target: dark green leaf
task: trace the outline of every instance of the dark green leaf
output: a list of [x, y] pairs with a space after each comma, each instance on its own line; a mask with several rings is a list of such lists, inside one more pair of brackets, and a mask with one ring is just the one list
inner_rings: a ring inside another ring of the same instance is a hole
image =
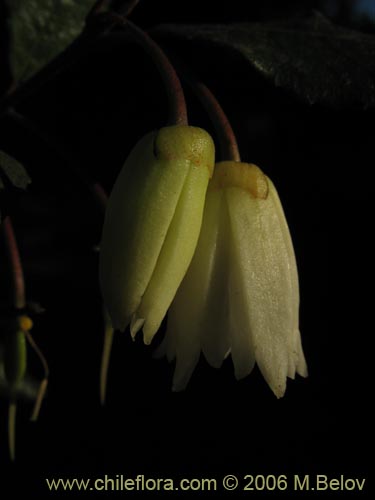
[[22, 164], [6, 153], [0, 150], [0, 167], [7, 177], [12, 184], [17, 188], [26, 189], [27, 185], [32, 182], [31, 180]]
[[94, 0], [8, 0], [10, 15], [12, 38], [12, 66], [16, 80], [25, 80], [41, 68], [67, 47], [82, 30], [86, 15], [94, 3]]
[[[333, 25], [320, 14], [316, 13], [307, 18], [263, 23], [255, 23], [224, 25], [160, 25], [152, 34], [163, 40], [180, 40], [190, 44], [192, 51], [203, 44], [215, 47], [224, 47], [237, 52], [254, 68], [278, 86], [293, 92], [310, 103], [322, 103], [336, 107], [349, 106], [370, 107], [375, 105], [375, 37]], [[230, 67], [231, 59], [223, 54], [222, 64]]]

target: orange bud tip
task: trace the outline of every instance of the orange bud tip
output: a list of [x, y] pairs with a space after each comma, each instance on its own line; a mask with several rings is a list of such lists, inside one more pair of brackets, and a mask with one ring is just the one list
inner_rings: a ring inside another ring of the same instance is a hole
[[22, 315], [18, 317], [18, 324], [20, 329], [24, 332], [29, 331], [32, 329], [33, 325], [33, 321], [26, 315]]
[[213, 178], [211, 182], [210, 189], [215, 190], [232, 187], [240, 188], [246, 190], [253, 198], [264, 199], [268, 198], [269, 187], [267, 178], [260, 168], [253, 164], [241, 162], [225, 161], [216, 164]]

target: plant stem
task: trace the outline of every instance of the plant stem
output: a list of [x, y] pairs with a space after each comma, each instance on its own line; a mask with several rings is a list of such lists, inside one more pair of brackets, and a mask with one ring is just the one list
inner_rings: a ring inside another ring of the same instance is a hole
[[140, 1], [141, 0], [128, 0], [126, 1], [122, 1], [123, 5], [115, 7], [116, 11], [125, 17], [129, 16]]
[[44, 372], [44, 377], [40, 383], [38, 393], [34, 403], [34, 406], [30, 420], [35, 421], [37, 420], [46, 391], [48, 383], [49, 369], [47, 361], [45, 357], [33, 338], [29, 331], [24, 331], [25, 336], [30, 345], [38, 357], [42, 365]]
[[184, 125], [188, 124], [186, 105], [184, 94], [180, 81], [174, 68], [164, 52], [156, 42], [144, 31], [131, 22], [127, 21], [123, 25], [124, 32], [143, 48], [149, 55], [155, 64], [163, 81], [167, 92], [169, 113], [168, 122], [169, 125]]
[[103, 13], [110, 11], [111, 7], [115, 13], [120, 14], [125, 17], [129, 16], [137, 5], [140, 0], [124, 0], [117, 2], [114, 0], [97, 0], [93, 7], [89, 12], [86, 18], [88, 20], [97, 15]]
[[105, 404], [107, 384], [108, 372], [113, 341], [114, 332], [108, 313], [103, 306], [103, 317], [105, 329], [104, 336], [104, 341], [102, 355], [100, 377], [100, 398], [101, 406]]
[[35, 422], [37, 421], [40, 412], [41, 406], [45, 396], [48, 384], [48, 378], [43, 378], [39, 386], [38, 393], [35, 400], [33, 410], [30, 419], [30, 421]]
[[214, 126], [217, 135], [220, 148], [220, 156], [222, 161], [231, 161], [240, 162], [241, 159], [236, 138], [232, 127], [227, 117], [218, 101], [208, 87], [201, 82], [197, 81], [194, 89], [198, 97], [200, 97], [202, 102], [206, 109]]
[[231, 161], [240, 162], [241, 160], [237, 141], [232, 127], [223, 109], [217, 99], [209, 88], [192, 74], [192, 72], [183, 67], [178, 63], [177, 68], [182, 77], [189, 85], [206, 110], [214, 127], [219, 145], [220, 155], [221, 161]]
[[9, 263], [11, 269], [12, 281], [12, 300], [13, 304], [16, 309], [22, 309], [26, 306], [25, 294], [24, 276], [18, 247], [11, 220], [9, 216], [5, 216], [2, 226], [5, 240], [5, 244], [7, 251]]
[[93, 196], [93, 197], [97, 204], [101, 209], [103, 213], [105, 212], [108, 200], [108, 196], [106, 192], [100, 183], [96, 182], [95, 183], [91, 183], [89, 184], [89, 188]]
[[17, 406], [16, 401], [12, 400], [9, 402], [8, 413], [8, 442], [10, 458], [12, 462], [15, 460], [15, 450], [16, 428], [16, 414]]
[[113, 0], [97, 0], [91, 9], [88, 13], [86, 17], [86, 22], [90, 22], [91, 19], [101, 13], [108, 11], [108, 10], [113, 2]]
[[[4, 220], [2, 225], [5, 239], [5, 244], [7, 249], [9, 264], [11, 269], [12, 281], [12, 301], [15, 309], [21, 310], [26, 306], [24, 278], [21, 260], [11, 220], [8, 215]], [[40, 385], [34, 408], [32, 415], [32, 420], [36, 420], [44, 397], [48, 382], [49, 370], [47, 362], [39, 347], [38, 347], [29, 331], [23, 331], [24, 335], [39, 358], [44, 370], [44, 377]], [[16, 424], [11, 422], [11, 413], [9, 413], [9, 442], [14, 444], [14, 439], [11, 434], [16, 432], [11, 428]], [[11, 457], [14, 452], [10, 445], [10, 451]]]
[[[10, 216], [5, 216], [2, 226], [9, 263], [11, 271], [12, 293], [11, 292], [13, 306], [17, 309], [22, 309], [26, 306], [25, 297], [25, 289], [23, 272], [21, 260], [15, 235]], [[16, 422], [16, 413], [17, 403], [12, 395], [9, 403], [8, 420], [8, 442], [11, 461], [14, 461], [15, 457], [15, 444]]]

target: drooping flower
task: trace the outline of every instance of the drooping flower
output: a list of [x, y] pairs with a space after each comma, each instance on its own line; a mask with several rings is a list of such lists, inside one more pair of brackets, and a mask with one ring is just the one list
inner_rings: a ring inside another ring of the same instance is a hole
[[191, 261], [199, 236], [208, 181], [212, 175], [214, 164], [214, 144], [208, 133], [199, 128], [181, 125], [162, 128], [143, 137], [133, 149], [120, 172], [108, 201], [101, 244], [100, 261], [100, 280], [104, 301], [115, 329], [124, 330], [129, 324], [133, 338], [142, 327], [145, 344], [149, 344], [160, 325]]
[[293, 246], [284, 213], [275, 187], [256, 165], [229, 161], [216, 164], [215, 171], [207, 192], [202, 228], [194, 257], [169, 310], [167, 332], [158, 354], [166, 354], [169, 360], [177, 358], [173, 381], [173, 390], [181, 390], [185, 388], [198, 361], [201, 350], [210, 365], [220, 367], [224, 359], [231, 353], [236, 378], [240, 379], [248, 375], [256, 362], [270, 387], [278, 398], [284, 395], [287, 377], [294, 378], [296, 373], [307, 377], [307, 368], [302, 348], [299, 327], [299, 291], [297, 270]]

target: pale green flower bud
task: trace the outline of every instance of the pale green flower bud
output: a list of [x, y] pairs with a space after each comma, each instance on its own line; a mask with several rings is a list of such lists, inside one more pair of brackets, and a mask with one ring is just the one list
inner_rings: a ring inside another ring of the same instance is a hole
[[195, 254], [188, 271], [176, 295], [169, 312], [167, 332], [159, 353], [165, 353], [170, 360], [176, 358], [173, 386], [174, 390], [181, 390], [186, 386], [202, 351], [210, 365], [218, 368], [231, 352], [236, 379], [243, 378], [251, 372], [256, 362], [269, 385], [278, 398], [285, 393], [287, 377], [294, 378], [296, 372], [303, 376], [307, 376], [307, 368], [302, 349], [299, 328], [299, 293], [297, 268], [290, 234], [280, 201], [274, 185], [255, 165], [236, 162], [222, 162], [217, 164], [207, 194], [201, 232]]
[[100, 279], [102, 291], [114, 328], [123, 330], [130, 324], [132, 337], [143, 327], [144, 342], [149, 344], [159, 327], [187, 270], [196, 246], [201, 226], [205, 196], [209, 179], [212, 175], [214, 163], [214, 145], [210, 136], [202, 129], [181, 125], [167, 127], [147, 135], [139, 141], [130, 154], [119, 175], [109, 199], [103, 230], [100, 257]]

